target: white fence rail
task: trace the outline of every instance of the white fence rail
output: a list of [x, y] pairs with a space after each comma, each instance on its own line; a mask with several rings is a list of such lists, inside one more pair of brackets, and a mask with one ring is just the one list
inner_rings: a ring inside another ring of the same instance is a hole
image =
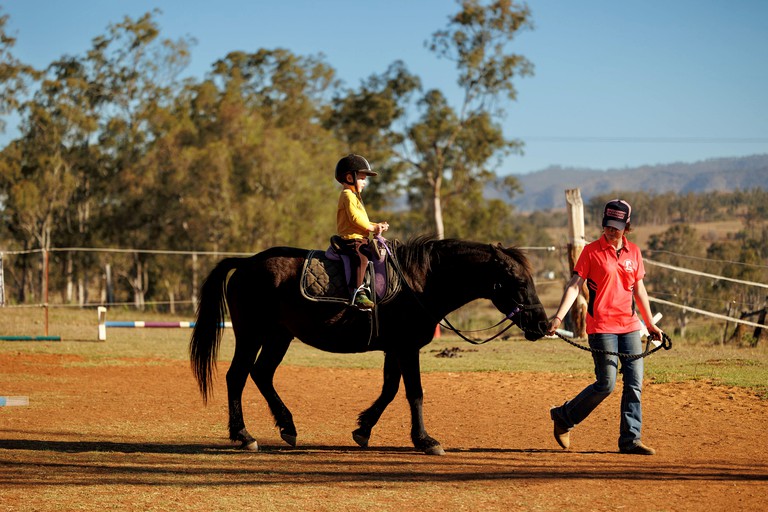
[[731, 322], [759, 328], [764, 328], [768, 329], [768, 325], [764, 325], [757, 323], [739, 319], [720, 314], [714, 313], [696, 308], [675, 303], [660, 299], [649, 297], [649, 300], [652, 302], [674, 307], [713, 318], [722, 319]]
[[768, 289], [768, 284], [748, 281], [731, 278], [688, 269], [654, 261], [647, 259], [643, 259], [644, 263], [648, 263], [662, 268], [710, 278], [718, 280], [722, 280], [751, 286], [760, 287]]

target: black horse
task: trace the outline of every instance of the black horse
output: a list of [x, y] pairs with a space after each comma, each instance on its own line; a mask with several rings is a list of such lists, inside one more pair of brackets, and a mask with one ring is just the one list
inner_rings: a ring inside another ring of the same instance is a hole
[[308, 251], [296, 248], [274, 247], [248, 258], [227, 258], [220, 261], [204, 282], [198, 306], [197, 319], [190, 341], [191, 365], [205, 402], [209, 398], [225, 313], [228, 305], [236, 342], [234, 356], [226, 377], [228, 395], [230, 439], [246, 449], [258, 450], [256, 440], [246, 431], [241, 402], [244, 387], [249, 374], [268, 404], [284, 441], [295, 447], [297, 434], [291, 414], [274, 388], [273, 377], [294, 337], [325, 352], [352, 353], [379, 350], [385, 352], [383, 385], [380, 395], [369, 408], [360, 414], [353, 438], [361, 446], [367, 446], [373, 427], [396, 395], [402, 378], [411, 412], [411, 437], [415, 448], [429, 454], [444, 454], [441, 444], [427, 434], [423, 421], [419, 350], [432, 340], [437, 323], [448, 313], [478, 298], [488, 299], [523, 330], [526, 338], [534, 342], [545, 334], [547, 317], [535, 290], [528, 261], [519, 249], [466, 241], [420, 238], [395, 247], [394, 253], [405, 281], [402, 290], [391, 300], [378, 306], [378, 330], [372, 337], [371, 314], [345, 304], [311, 301], [300, 293], [299, 282]]

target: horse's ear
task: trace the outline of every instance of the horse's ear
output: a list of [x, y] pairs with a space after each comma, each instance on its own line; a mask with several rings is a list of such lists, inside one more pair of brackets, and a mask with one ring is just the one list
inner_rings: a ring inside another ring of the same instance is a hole
[[500, 242], [496, 244], [490, 244], [490, 246], [492, 250], [492, 254], [495, 259], [499, 261], [504, 261], [504, 248], [503, 246]]

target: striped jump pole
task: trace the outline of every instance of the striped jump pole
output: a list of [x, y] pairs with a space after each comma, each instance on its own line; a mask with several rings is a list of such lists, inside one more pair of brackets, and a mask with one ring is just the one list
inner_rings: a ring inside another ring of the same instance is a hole
[[26, 396], [0, 396], [0, 407], [11, 406], [29, 406], [29, 398]]
[[[183, 321], [174, 322], [152, 321], [107, 321], [106, 316], [107, 308], [101, 306], [97, 308], [99, 324], [98, 327], [98, 341], [106, 341], [106, 331], [107, 327], [112, 328], [195, 328], [195, 322]], [[227, 328], [232, 328], [231, 322], [223, 322], [221, 326]]]
[[5, 336], [0, 336], [0, 341], [61, 341], [61, 336], [35, 336], [17, 335], [13, 335], [9, 336], [3, 335]]

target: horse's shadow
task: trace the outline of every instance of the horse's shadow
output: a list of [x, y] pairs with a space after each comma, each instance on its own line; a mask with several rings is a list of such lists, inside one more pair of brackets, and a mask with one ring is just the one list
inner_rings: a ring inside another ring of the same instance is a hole
[[[274, 444], [260, 444], [258, 452], [250, 452], [243, 450], [233, 443], [212, 444], [192, 443], [159, 443], [95, 441], [16, 439], [0, 440], [0, 449], [68, 453], [80, 453], [91, 452], [135, 454], [139, 453], [156, 454], [200, 455], [232, 455], [248, 453], [283, 455], [304, 455], [314, 453], [322, 453], [409, 454], [424, 457], [423, 453], [412, 447], [404, 446], [361, 447], [352, 445], [301, 445], [296, 447]], [[475, 454], [491, 454], [558, 453], [562, 450], [536, 449], [488, 448], [448, 448], [445, 452], [456, 454], [468, 453]], [[608, 452], [590, 452], [594, 453], [610, 453]]]
[[225, 453], [229, 451], [217, 446], [206, 446], [201, 444], [139, 443], [99, 441], [43, 440], [17, 439], [7, 440], [0, 440], [0, 449], [9, 450], [21, 450], [47, 452], [72, 453], [99, 452], [110, 452], [132, 454], [139, 453], [162, 454], [208, 454]]
[[[0, 482], [11, 481], [28, 485], [42, 485], [50, 482], [52, 477], [41, 477], [39, 471], [42, 466], [53, 472], [58, 482], [81, 483], [83, 471], [102, 482], [124, 484], [127, 478], [144, 483], [148, 477], [155, 486], [165, 484], [169, 475], [182, 475], [185, 479], [184, 485], [197, 487], [201, 485], [266, 485], [285, 482], [311, 484], [326, 484], [367, 481], [391, 482], [396, 481], [459, 482], [502, 480], [597, 480], [694, 481], [768, 482], [768, 467], [710, 462], [686, 463], [664, 461], [660, 464], [638, 465], [636, 460], [607, 460], [601, 456], [593, 467], [585, 468], [581, 463], [568, 462], [568, 455], [611, 454], [616, 452], [575, 452], [562, 450], [494, 448], [447, 449], [448, 457], [431, 457], [409, 447], [364, 448], [352, 446], [311, 445], [294, 448], [275, 445], [262, 446], [254, 463], [258, 468], [243, 469], [241, 464], [257, 453], [244, 451], [229, 444], [209, 445], [198, 443], [143, 443], [14, 439], [0, 441], [0, 450], [50, 452], [61, 454], [97, 453], [236, 457], [233, 465], [228, 461], [222, 467], [206, 463], [190, 464], [181, 472], [176, 464], [147, 464], [139, 460], [129, 459], [117, 466], [105, 463], [100, 455], [96, 461], [62, 461], [55, 456], [49, 461], [19, 461], [14, 453], [5, 461], [6, 473], [13, 471], [12, 478], [0, 472]], [[264, 457], [307, 455], [306, 460], [298, 464], [280, 465], [278, 460], [262, 468]], [[562, 465], [529, 458], [532, 453], [547, 456], [565, 455]], [[211, 472], [225, 478], [225, 483], [210, 481]], [[393, 453], [399, 459], [412, 453], [412, 460], [392, 462]], [[361, 454], [360, 459], [339, 456], [356, 452]], [[472, 454], [471, 459], [450, 456], [463, 454]], [[381, 456], [380, 461], [370, 459], [377, 454]]]

